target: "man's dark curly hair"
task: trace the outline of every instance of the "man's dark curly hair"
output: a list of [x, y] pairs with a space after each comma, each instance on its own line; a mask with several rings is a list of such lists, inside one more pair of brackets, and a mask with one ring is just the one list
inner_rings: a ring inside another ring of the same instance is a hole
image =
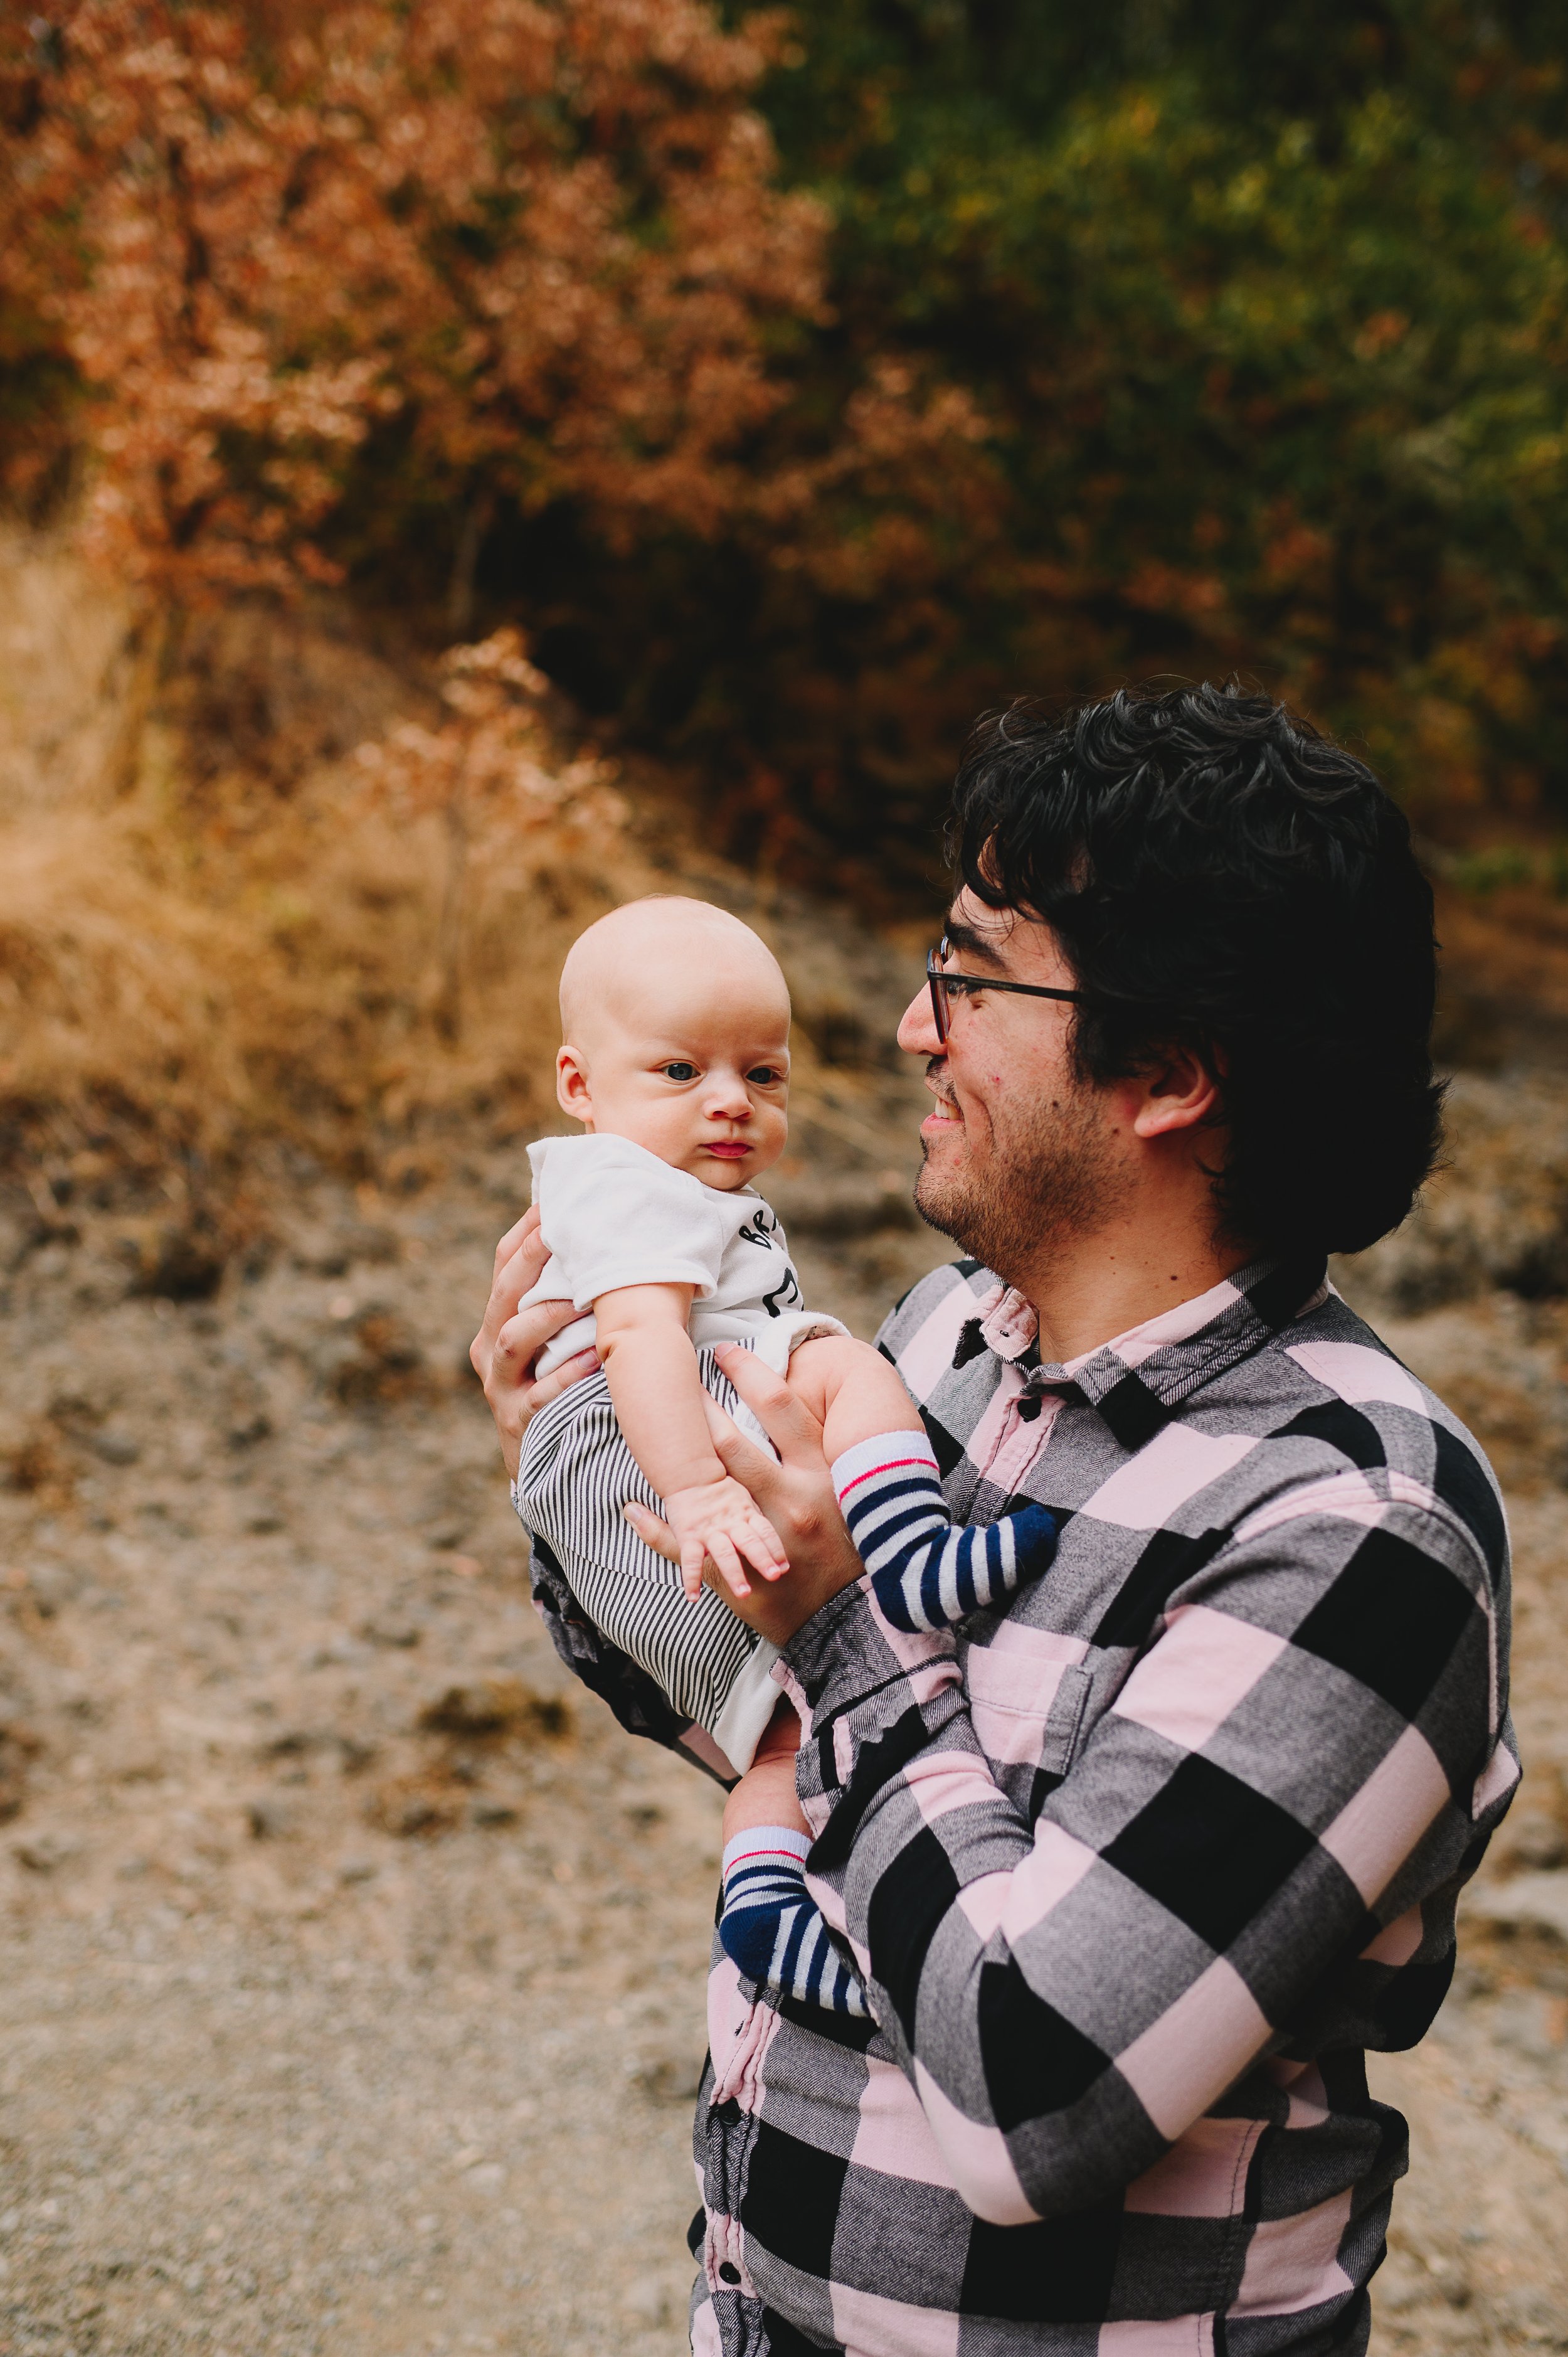
[[1434, 1082], [1429, 1045], [1436, 981], [1432, 893], [1414, 859], [1406, 819], [1368, 767], [1279, 704], [1237, 684], [1164, 692], [1130, 690], [1060, 716], [1023, 702], [978, 724], [959, 770], [948, 840], [955, 872], [985, 904], [1030, 910], [1053, 928], [1087, 997], [1075, 1020], [1079, 1071], [1098, 1083], [1132, 1074], [1177, 1041], [1197, 1049], [1220, 1084], [1231, 1144], [1215, 1188], [1224, 1232], [1264, 1247], [1358, 1252], [1399, 1224], [1433, 1167], [1440, 1142], [1442, 1088]]

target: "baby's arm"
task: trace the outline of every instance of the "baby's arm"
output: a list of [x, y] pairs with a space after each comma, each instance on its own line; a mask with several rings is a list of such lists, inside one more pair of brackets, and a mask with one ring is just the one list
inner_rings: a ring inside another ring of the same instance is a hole
[[681, 1282], [623, 1286], [598, 1297], [594, 1303], [599, 1353], [623, 1437], [664, 1504], [666, 1517], [681, 1545], [681, 1571], [689, 1596], [699, 1593], [703, 1559], [709, 1555], [736, 1594], [749, 1593], [746, 1566], [774, 1578], [789, 1566], [776, 1533], [741, 1485], [725, 1473], [709, 1436], [696, 1358], [686, 1326], [694, 1287]]

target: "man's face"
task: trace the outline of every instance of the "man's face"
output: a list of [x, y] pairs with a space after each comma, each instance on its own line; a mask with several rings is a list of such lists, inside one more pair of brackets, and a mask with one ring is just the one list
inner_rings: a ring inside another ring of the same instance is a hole
[[[1033, 1276], [1115, 1215], [1128, 1197], [1126, 1141], [1113, 1092], [1081, 1080], [1072, 1064], [1071, 1004], [1000, 992], [950, 998], [950, 1035], [945, 1046], [937, 1037], [928, 990], [906, 1010], [897, 1037], [904, 1050], [929, 1058], [927, 1082], [936, 1102], [921, 1128], [924, 1159], [914, 1199], [923, 1219], [1012, 1284]], [[1060, 989], [1073, 989], [1076, 980], [1050, 928], [1015, 910], [992, 910], [965, 889], [954, 899], [948, 920], [949, 972]]]

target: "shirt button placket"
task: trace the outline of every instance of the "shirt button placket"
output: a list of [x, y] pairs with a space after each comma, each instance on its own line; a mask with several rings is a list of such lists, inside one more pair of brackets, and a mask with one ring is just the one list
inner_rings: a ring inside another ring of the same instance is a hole
[[1010, 1371], [1013, 1381], [1019, 1386], [1006, 1406], [995, 1445], [983, 1469], [984, 1480], [1011, 1493], [1039, 1452], [1043, 1436], [1040, 1431], [1042, 1394], [1025, 1386], [1022, 1379]]

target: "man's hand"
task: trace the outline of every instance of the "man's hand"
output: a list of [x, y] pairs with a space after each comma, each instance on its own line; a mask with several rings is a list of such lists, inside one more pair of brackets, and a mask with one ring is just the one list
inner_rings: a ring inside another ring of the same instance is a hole
[[497, 1427], [509, 1476], [516, 1480], [523, 1433], [534, 1415], [573, 1383], [598, 1370], [597, 1354], [593, 1349], [577, 1354], [539, 1383], [533, 1379], [532, 1364], [548, 1341], [578, 1314], [570, 1301], [541, 1303], [521, 1313], [518, 1303], [537, 1281], [550, 1255], [539, 1234], [540, 1214], [532, 1207], [502, 1238], [496, 1251], [491, 1291], [482, 1327], [470, 1347], [470, 1361], [481, 1380]]
[[[790, 1567], [785, 1576], [737, 1598], [709, 1566], [704, 1576], [739, 1618], [780, 1646], [832, 1597], [862, 1576], [863, 1566], [843, 1520], [822, 1446], [821, 1427], [787, 1384], [747, 1349], [729, 1345], [716, 1353], [725, 1374], [757, 1416], [779, 1453], [777, 1462], [748, 1439], [705, 1394], [704, 1402], [714, 1449], [728, 1472], [749, 1492], [781, 1542]], [[669, 1526], [639, 1505], [628, 1504], [625, 1515], [650, 1546], [677, 1563], [682, 1552]]]
[[747, 1566], [768, 1580], [778, 1579], [788, 1568], [788, 1560], [774, 1531], [741, 1483], [725, 1473], [720, 1480], [670, 1491], [664, 1501], [668, 1525], [677, 1544], [683, 1585], [689, 1598], [695, 1601], [702, 1587], [705, 1564], [711, 1563], [736, 1598], [751, 1594]]

